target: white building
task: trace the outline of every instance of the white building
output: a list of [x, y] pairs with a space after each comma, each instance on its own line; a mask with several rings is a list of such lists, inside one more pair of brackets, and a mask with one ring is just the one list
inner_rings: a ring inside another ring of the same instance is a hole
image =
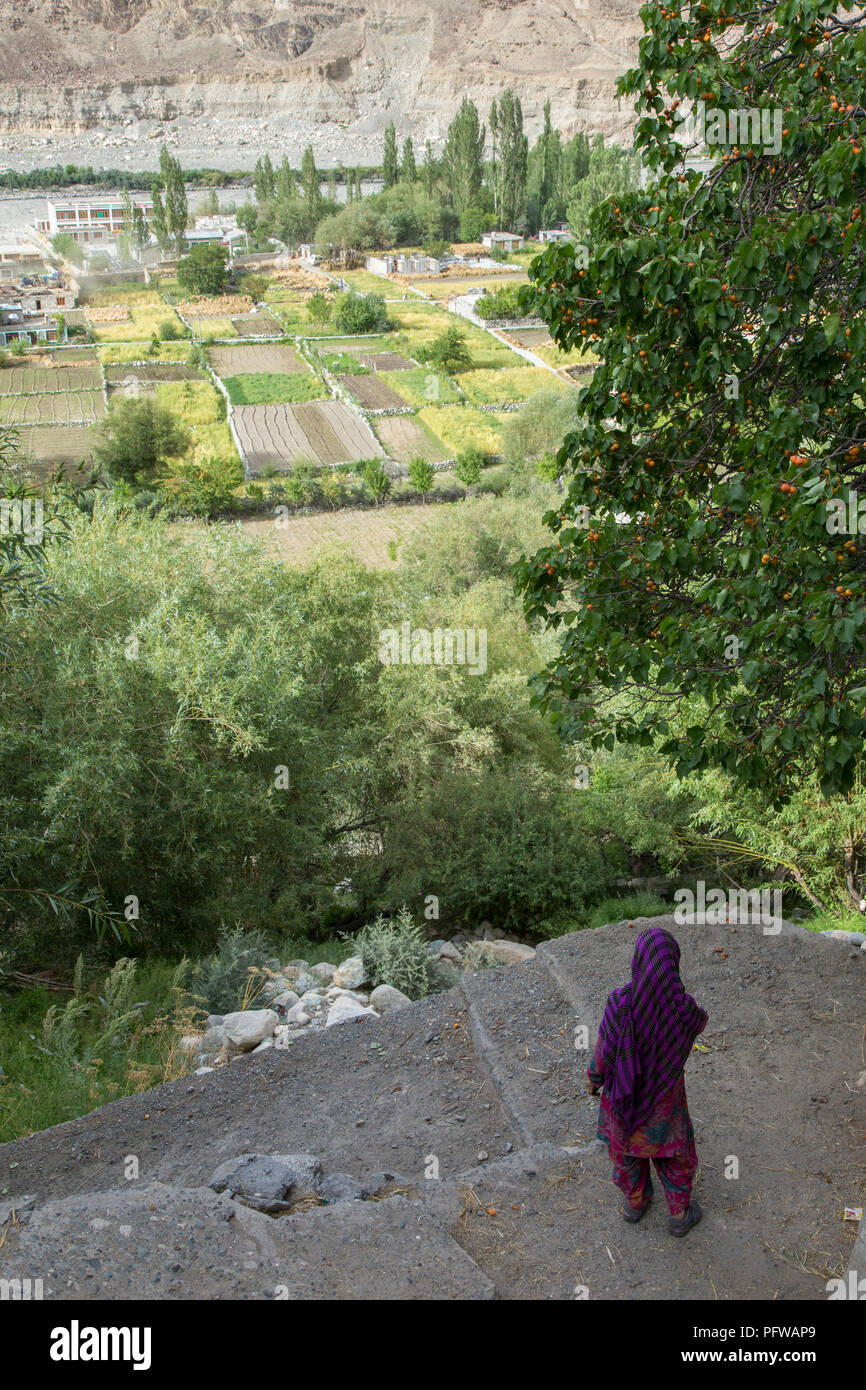
[[524, 240], [521, 236], [508, 232], [500, 232], [486, 232], [482, 234], [481, 241], [484, 246], [490, 249], [498, 248], [510, 254], [517, 250], [522, 249], [524, 245]]
[[556, 228], [551, 229], [538, 231], [538, 239], [542, 244], [567, 242], [571, 240], [571, 234], [568, 229]]
[[[37, 230], [47, 237], [52, 238], [59, 234], [69, 234], [75, 241], [89, 243], [113, 238], [124, 231], [124, 200], [120, 194], [114, 193], [92, 198], [71, 198], [65, 201], [47, 199], [47, 216], [36, 223]], [[132, 194], [129, 198], [134, 206], [141, 207], [149, 226], [153, 210], [151, 199], [145, 196]]]

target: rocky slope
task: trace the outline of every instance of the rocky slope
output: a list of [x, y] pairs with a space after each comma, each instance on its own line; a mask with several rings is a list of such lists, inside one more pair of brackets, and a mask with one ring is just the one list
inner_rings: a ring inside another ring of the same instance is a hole
[[379, 159], [383, 126], [392, 118], [402, 134], [439, 143], [463, 94], [468, 92], [486, 112], [492, 98], [510, 82], [522, 95], [530, 135], [539, 128], [544, 100], [550, 97], [554, 120], [565, 132], [582, 129], [620, 135], [630, 128], [630, 110], [614, 97], [614, 79], [633, 60], [640, 31], [636, 0], [527, 0], [434, 0], [433, 5], [417, 0], [202, 0], [0, 0], [0, 130], [12, 164], [15, 154], [76, 145], [75, 137], [91, 135], [124, 153], [128, 144], [160, 138], [170, 123], [184, 156], [197, 150], [212, 163], [220, 151], [281, 149], [295, 160], [310, 139], [322, 164]]
[[609, 989], [627, 978], [637, 924], [622, 922], [544, 943], [527, 963], [466, 974], [454, 988], [375, 1018], [365, 1015], [298, 1037], [290, 1048], [239, 1055], [226, 1066], [121, 1099], [88, 1116], [0, 1147], [0, 1279], [42, 1278], [45, 1299], [488, 1299], [763, 1300], [827, 1299], [827, 1279], [856, 1267], [855, 1226], [842, 1220], [845, 1207], [863, 1205], [862, 1134], [866, 1117], [861, 1055], [866, 950], [785, 924], [778, 936], [746, 924], [682, 925], [660, 918], [681, 943], [684, 981], [711, 1017], [686, 1070], [701, 1167], [696, 1186], [705, 1221], [683, 1244], [668, 1236], [662, 1193], [640, 1226], [624, 1226], [606, 1155], [595, 1137], [597, 1103], [585, 1096], [585, 1067]]

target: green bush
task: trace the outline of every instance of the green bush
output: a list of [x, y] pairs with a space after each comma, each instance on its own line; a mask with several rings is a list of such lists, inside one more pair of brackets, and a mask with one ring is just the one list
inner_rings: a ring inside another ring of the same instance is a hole
[[418, 999], [428, 992], [426, 941], [423, 933], [404, 904], [392, 920], [381, 915], [362, 929], [355, 937], [355, 948], [364, 963], [368, 977], [373, 986], [387, 984], [399, 989], [411, 999]]
[[381, 503], [389, 494], [392, 488], [392, 480], [382, 464], [377, 458], [364, 461], [361, 467], [361, 475], [365, 485], [377, 504]]
[[375, 294], [361, 295], [354, 292], [350, 292], [338, 298], [335, 319], [335, 324], [338, 331], [350, 334], [368, 334], [387, 331], [390, 325], [384, 298]]
[[434, 481], [435, 471], [431, 463], [419, 456], [411, 460], [408, 466], [408, 475], [411, 483], [423, 496], [430, 492]]
[[455, 476], [468, 487], [477, 485], [479, 483], [484, 462], [484, 456], [478, 448], [471, 445], [468, 449], [458, 454], [454, 469]]
[[258, 998], [270, 973], [271, 954], [264, 936], [256, 930], [247, 932], [238, 926], [234, 930], [223, 932], [216, 951], [202, 960], [194, 973], [192, 987], [195, 998], [212, 1014], [227, 1014], [249, 1006]]
[[474, 928], [487, 918], [507, 932], [528, 932], [549, 938], [574, 929], [575, 920], [612, 885], [613, 875], [602, 858], [599, 842], [589, 837], [581, 820], [583, 803], [558, 778], [529, 765], [519, 770], [512, 765], [508, 771], [491, 768], [471, 774], [456, 770], [441, 774], [435, 787], [426, 786], [415, 802], [406, 795], [383, 837], [383, 851], [375, 865], [360, 869], [355, 876], [363, 889], [365, 873], [373, 871], [376, 876], [368, 891], [376, 891], [387, 904], [421, 902], [429, 893], [438, 896], [443, 922]]
[[160, 322], [158, 329], [159, 339], [164, 342], [178, 340], [182, 335], [180, 326], [175, 320], [167, 319]]

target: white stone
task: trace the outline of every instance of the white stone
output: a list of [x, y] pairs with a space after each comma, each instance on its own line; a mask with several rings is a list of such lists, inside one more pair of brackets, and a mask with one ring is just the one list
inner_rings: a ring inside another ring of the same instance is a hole
[[322, 984], [329, 984], [332, 982], [336, 969], [334, 965], [325, 962], [321, 962], [311, 967], [310, 973], [316, 977]]
[[330, 1027], [334, 1025], [365, 1016], [378, 1017], [375, 1010], [360, 1004], [344, 994], [335, 1000], [328, 1014], [326, 1026]]
[[523, 963], [533, 959], [536, 955], [534, 948], [520, 943], [507, 940], [497, 940], [484, 942], [486, 952], [500, 964], [510, 964]]
[[235, 1050], [247, 1052], [252, 1050], [267, 1037], [271, 1037], [280, 1019], [272, 1009], [236, 1012], [225, 1017], [223, 1027], [226, 1041]]
[[384, 1014], [407, 1006], [412, 1002], [406, 995], [394, 987], [383, 984], [376, 987], [372, 992], [369, 999], [370, 1006], [380, 1013]]
[[274, 1038], [272, 1037], [266, 1037], [258, 1046], [253, 1049], [254, 1052], [258, 1052], [272, 1048], [274, 1045]]
[[333, 977], [334, 985], [352, 990], [365, 983], [367, 976], [362, 959], [357, 956], [346, 959], [336, 970]]
[[302, 1003], [300, 1002], [287, 1012], [285, 1020], [286, 1024], [290, 1026], [303, 1026], [310, 1022], [310, 1016], [306, 1011]]

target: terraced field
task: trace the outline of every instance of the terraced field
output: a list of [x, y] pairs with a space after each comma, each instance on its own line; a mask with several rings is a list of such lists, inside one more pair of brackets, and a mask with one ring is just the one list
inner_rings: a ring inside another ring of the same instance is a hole
[[168, 363], [156, 362], [149, 363], [112, 364], [105, 367], [105, 375], [108, 385], [131, 381], [146, 382], [197, 380], [204, 379], [200, 369], [188, 363]]
[[392, 387], [375, 375], [356, 375], [344, 375], [338, 378], [343, 387], [357, 400], [364, 409], [370, 410], [396, 408], [404, 408], [407, 403]]
[[234, 425], [250, 470], [256, 473], [267, 467], [288, 468], [298, 459], [311, 460], [325, 466], [383, 456], [385, 452], [364, 420], [346, 404], [335, 400], [291, 405], [257, 405], [236, 407], [233, 413]]
[[372, 371], [393, 371], [415, 369], [418, 365], [398, 352], [385, 351], [373, 353], [357, 347], [350, 347], [346, 349], [364, 366]]
[[95, 423], [107, 413], [102, 391], [90, 390], [22, 396], [0, 396], [0, 424], [12, 425], [31, 424], [84, 424]]
[[19, 449], [22, 457], [27, 460], [31, 474], [40, 479], [46, 478], [60, 465], [72, 465], [92, 459], [97, 439], [95, 431], [85, 426], [54, 427], [23, 427], [19, 434]]
[[224, 378], [245, 374], [264, 373], [278, 374], [309, 371], [308, 365], [289, 344], [260, 345], [251, 344], [234, 346], [214, 346], [209, 351], [210, 363], [217, 375]]
[[492, 405], [523, 402], [542, 391], [566, 391], [572, 388], [544, 369], [526, 365], [520, 368], [469, 371], [462, 373], [459, 378], [460, 386], [468, 400], [476, 404], [488, 404]]
[[413, 535], [425, 529], [431, 518], [431, 508], [418, 504], [355, 510], [350, 509], [308, 516], [300, 515], [283, 519], [278, 527], [269, 519], [248, 519], [241, 524], [245, 533], [258, 539], [267, 549], [290, 565], [303, 564], [335, 544], [343, 546], [369, 569], [383, 570], [396, 568], [401, 563], [401, 549]]
[[406, 464], [418, 456], [431, 463], [444, 462], [449, 456], [448, 451], [440, 440], [415, 416], [386, 416], [376, 420], [374, 429], [389, 455], [398, 462]]
[[232, 318], [232, 323], [236, 332], [239, 337], [261, 336], [266, 337], [279, 337], [283, 331], [281, 323], [268, 312], [264, 311], [252, 315]]
[[101, 388], [101, 377], [98, 364], [92, 362], [48, 367], [9, 366], [0, 370], [0, 395], [24, 395], [96, 389]]

